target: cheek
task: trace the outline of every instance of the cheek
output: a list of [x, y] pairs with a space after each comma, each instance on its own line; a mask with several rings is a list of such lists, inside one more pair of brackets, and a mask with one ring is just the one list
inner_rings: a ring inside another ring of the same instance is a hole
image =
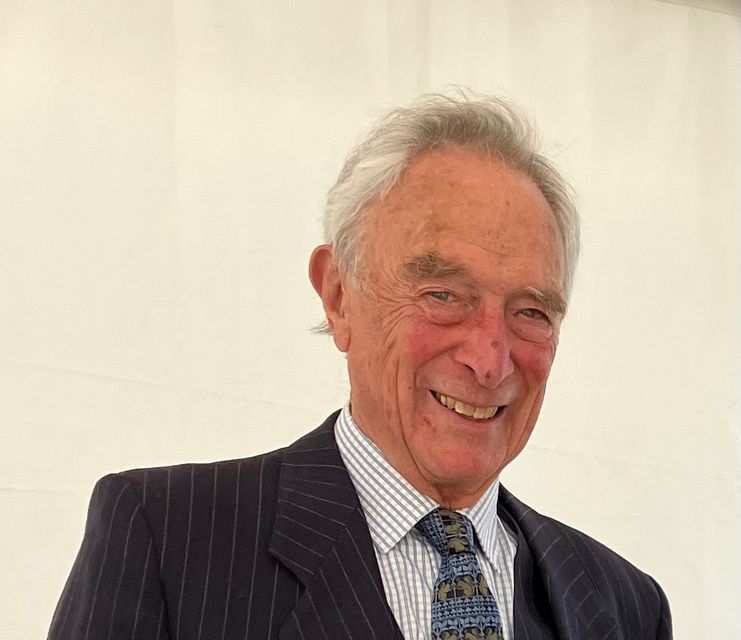
[[412, 365], [417, 366], [421, 365], [445, 351], [445, 345], [450, 342], [450, 329], [427, 322], [422, 321], [414, 323], [406, 334], [404, 340], [403, 347]]
[[545, 383], [548, 377], [555, 357], [556, 347], [555, 342], [541, 345], [530, 343], [526, 343], [517, 348], [512, 350], [512, 356], [518, 367], [523, 373], [526, 379], [533, 385], [540, 385]]
[[422, 323], [415, 323], [411, 328], [406, 337], [405, 345], [410, 352], [418, 352], [426, 350], [433, 343], [434, 333], [434, 329]]

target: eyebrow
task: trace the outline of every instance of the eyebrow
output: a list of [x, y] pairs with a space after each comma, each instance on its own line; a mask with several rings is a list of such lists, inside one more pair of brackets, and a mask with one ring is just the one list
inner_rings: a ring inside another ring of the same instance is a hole
[[554, 291], [542, 291], [534, 287], [526, 287], [523, 291], [525, 294], [530, 296], [551, 311], [560, 315], [564, 315], [566, 310], [566, 304], [562, 295]]
[[[416, 280], [444, 278], [463, 275], [469, 275], [468, 269], [459, 263], [450, 261], [442, 257], [434, 251], [430, 251], [418, 256], [407, 258], [403, 261], [404, 272], [410, 277]], [[562, 295], [556, 291], [543, 291], [535, 287], [529, 286], [514, 294], [527, 296], [533, 299], [555, 314], [564, 315], [566, 310], [566, 303]]]
[[467, 274], [468, 270], [462, 265], [445, 259], [435, 252], [427, 252], [419, 256], [416, 256], [405, 259], [403, 263], [404, 269], [407, 275], [415, 279], [430, 279], [443, 278]]

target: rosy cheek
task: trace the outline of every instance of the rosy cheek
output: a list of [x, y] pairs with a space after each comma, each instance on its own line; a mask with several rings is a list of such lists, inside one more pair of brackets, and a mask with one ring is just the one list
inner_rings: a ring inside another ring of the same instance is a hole
[[555, 356], [556, 346], [555, 341], [543, 344], [524, 343], [513, 348], [512, 353], [513, 359], [524, 374], [530, 379], [539, 383], [545, 381], [549, 374]]
[[418, 362], [425, 360], [444, 350], [444, 346], [450, 339], [450, 328], [423, 321], [417, 321], [406, 335], [405, 346], [410, 357], [413, 361]]

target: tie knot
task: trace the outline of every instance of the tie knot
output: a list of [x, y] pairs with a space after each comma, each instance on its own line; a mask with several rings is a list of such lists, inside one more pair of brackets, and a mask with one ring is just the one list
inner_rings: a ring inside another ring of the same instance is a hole
[[442, 508], [438, 508], [430, 512], [416, 524], [416, 528], [435, 549], [444, 557], [451, 554], [474, 553], [474, 547], [473, 526], [469, 519], [461, 513]]

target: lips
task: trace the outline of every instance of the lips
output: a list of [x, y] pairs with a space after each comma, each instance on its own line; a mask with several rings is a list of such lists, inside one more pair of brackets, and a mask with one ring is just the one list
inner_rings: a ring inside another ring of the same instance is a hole
[[500, 406], [477, 406], [465, 403], [455, 398], [440, 393], [436, 391], [432, 391], [433, 397], [443, 406], [453, 411], [462, 416], [476, 420], [488, 420], [494, 417], [500, 409]]

